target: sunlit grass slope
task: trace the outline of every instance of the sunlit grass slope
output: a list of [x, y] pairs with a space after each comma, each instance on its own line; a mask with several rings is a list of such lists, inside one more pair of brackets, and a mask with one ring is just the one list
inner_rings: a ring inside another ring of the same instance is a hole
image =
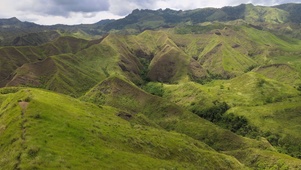
[[[218, 109], [220, 103], [226, 102], [230, 108], [225, 114], [223, 117], [231, 117], [234, 119], [233, 115], [236, 116], [236, 123], [228, 121], [224, 122], [215, 119], [215, 123], [223, 125], [223, 127], [231, 127], [231, 130], [249, 136], [265, 137], [267, 140], [281, 152], [286, 153], [295, 157], [300, 157], [300, 129], [299, 125], [301, 116], [300, 115], [300, 93], [296, 88], [285, 83], [287, 81], [281, 82], [267, 78], [260, 74], [252, 72], [250, 72], [241, 76], [228, 80], [224, 80], [214, 81], [205, 85], [190, 82], [177, 85], [163, 85], [162, 88], [164, 98], [177, 104], [187, 109], [196, 113], [211, 114], [215, 114], [213, 108]], [[245, 119], [245, 126], [236, 124], [239, 119]], [[234, 130], [233, 127], [239, 128]]]
[[66, 96], [47, 91], [27, 88], [20, 89], [1, 89], [0, 101], [1, 106], [0, 111], [0, 156], [0, 167], [6, 169], [116, 169], [158, 169], [162, 168], [167, 169], [244, 169], [243, 165], [234, 158], [224, 154], [218, 153], [205, 144], [186, 135], [173, 132], [168, 132], [164, 130], [138, 124], [132, 124], [119, 116], [124, 111], [105, 106], [99, 107], [93, 104], [82, 102], [76, 99]]
[[280, 102], [261, 106], [251, 107], [235, 107], [227, 111], [227, 113], [233, 113], [237, 115], [246, 117], [250, 123], [259, 128], [262, 132], [262, 136], [266, 137], [273, 145], [277, 147], [280, 152], [287, 153], [295, 157], [301, 158], [301, 149], [300, 142], [301, 138], [300, 131], [300, 123], [301, 119], [300, 110], [301, 108], [300, 99], [293, 101]]
[[[199, 117], [191, 112], [189, 112], [169, 101], [147, 93], [143, 91], [130, 82], [118, 77], [110, 77], [93, 88], [86, 95], [81, 98], [82, 100], [92, 102], [99, 105], [109, 105], [121, 109], [125, 112], [120, 116], [124, 117], [131, 122], [146, 125], [152, 127], [163, 129], [170, 130], [187, 135], [197, 140], [204, 142], [214, 149], [234, 156], [242, 163], [254, 168], [260, 166], [261, 162], [265, 162], [266, 167], [273, 167], [275, 162], [280, 161], [285, 162], [291, 159], [292, 163], [283, 165], [290, 167], [297, 167], [301, 165], [301, 161], [283, 154], [279, 154], [275, 150], [265, 139], [261, 138], [257, 140], [253, 139], [245, 138], [235, 134]], [[247, 156], [251, 149], [255, 155], [262, 155], [257, 160], [252, 160]], [[203, 97], [198, 99], [203, 100], [213, 100], [214, 96]], [[270, 160], [267, 159], [268, 155], [274, 153], [275, 153], [275, 157]], [[200, 97], [203, 95], [200, 94], [194, 89], [192, 93]], [[178, 89], [174, 93], [180, 92]], [[182, 88], [185, 92], [185, 87]], [[177, 85], [170, 85], [176, 87]], [[163, 85], [165, 90], [165, 85]], [[184, 97], [183, 99], [188, 99]]]

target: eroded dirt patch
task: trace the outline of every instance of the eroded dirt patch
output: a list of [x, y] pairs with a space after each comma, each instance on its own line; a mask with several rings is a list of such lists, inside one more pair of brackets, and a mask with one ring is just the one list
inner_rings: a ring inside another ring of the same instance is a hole
[[29, 102], [21, 101], [20, 100], [19, 105], [22, 109], [22, 110], [26, 110], [28, 106]]

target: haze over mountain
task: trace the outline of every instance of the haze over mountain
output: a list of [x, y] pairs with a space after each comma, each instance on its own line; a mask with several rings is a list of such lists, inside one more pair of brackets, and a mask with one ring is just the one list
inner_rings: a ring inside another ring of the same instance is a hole
[[[0, 167], [6, 169], [92, 169], [96, 167], [100, 169], [301, 169], [301, 135], [300, 131], [301, 113], [301, 15], [301, 4], [291, 3], [273, 6], [260, 6], [246, 4], [230, 7], [183, 10], [162, 9], [156, 10], [135, 10], [125, 17], [115, 20], [102, 20], [93, 24], [44, 26], [29, 22], [22, 22], [18, 18], [0, 19]], [[63, 15], [68, 15], [66, 11], [81, 12], [90, 12], [107, 9], [113, 1], [103, 1], [101, 5], [90, 6], [85, 3], [81, 8], [79, 3], [73, 6], [64, 5], [57, 11]], [[62, 3], [57, 1], [47, 1], [51, 4]], [[51, 14], [55, 11], [49, 9], [45, 11]], [[130, 1], [139, 5], [140, 1]]]

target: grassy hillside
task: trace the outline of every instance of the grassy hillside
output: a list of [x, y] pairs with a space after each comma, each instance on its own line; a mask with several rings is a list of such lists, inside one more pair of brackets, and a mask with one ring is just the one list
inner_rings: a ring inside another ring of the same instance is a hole
[[275, 147], [278, 147], [279, 152], [287, 153], [297, 158], [301, 158], [301, 149], [300, 142], [301, 138], [300, 133], [300, 124], [299, 126], [300, 118], [300, 98], [299, 100], [283, 102], [279, 103], [275, 103], [262, 106], [250, 107], [235, 107], [229, 110], [228, 110], [227, 114], [233, 113], [233, 114], [246, 117], [249, 122], [255, 126], [261, 131], [262, 135], [266, 137]]
[[292, 86], [299, 86], [301, 82], [300, 81], [300, 72], [291, 66], [287, 64], [271, 64], [273, 65], [268, 65], [259, 67], [253, 70], [255, 72], [263, 75], [268, 78], [276, 80], [283, 83], [288, 84]]
[[1, 79], [0, 86], [3, 87], [13, 78], [15, 70], [22, 66], [24, 64], [39, 62], [51, 56], [56, 55], [67, 53], [75, 53], [98, 42], [96, 41], [89, 41], [75, 38], [71, 37], [60, 37], [52, 42], [39, 46], [35, 46], [13, 47], [4, 47], [0, 48], [0, 58], [1, 64], [0, 75]]
[[[219, 29], [213, 27], [206, 32], [196, 35], [191, 33], [177, 34], [176, 30], [154, 31], [146, 31], [137, 35], [128, 35], [110, 34], [102, 39], [98, 40], [89, 41], [66, 36], [58, 38], [56, 41], [37, 47], [6, 47], [2, 48], [2, 56], [8, 55], [2, 58], [3, 62], [3, 72], [1, 72], [3, 79], [2, 86], [7, 85], [25, 85], [41, 87], [76, 96], [79, 96], [92, 87], [98, 82], [111, 75], [121, 75], [138, 85], [144, 84], [149, 81], [156, 81], [168, 83], [175, 83], [193, 81], [205, 83], [213, 79], [227, 79], [242, 75], [247, 72], [260, 65], [279, 63], [281, 58], [284, 58], [283, 54], [288, 55], [298, 55], [298, 48], [301, 46], [299, 40], [278, 37], [268, 32], [256, 29], [249, 26], [231, 26], [221, 25]], [[286, 59], [288, 65], [298, 72], [300, 67], [299, 63], [294, 61], [294, 56]], [[49, 57], [54, 64], [46, 73], [40, 72], [37, 69], [48, 63]], [[270, 77], [280, 81], [278, 77]], [[80, 86], [84, 88], [81, 89], [75, 89]], [[298, 85], [298, 80], [293, 84]], [[202, 29], [202, 26], [195, 28]], [[87, 78], [87, 82], [82, 81]], [[266, 37], [262, 40], [260, 37]], [[77, 80], [73, 78], [79, 77]]]
[[171, 169], [175, 168], [186, 169], [244, 169], [244, 166], [234, 158], [217, 152], [205, 144], [185, 135], [174, 132], [168, 132], [161, 129], [151, 127], [138, 124], [133, 124], [123, 119], [120, 115], [123, 111], [106, 106], [98, 107], [90, 103], [85, 103], [67, 96], [61, 95], [46, 91], [34, 89], [23, 88], [21, 89], [1, 89], [0, 129], [1, 153], [0, 164], [2, 168], [9, 169], [80, 169], [98, 168], [113, 169], [117, 168], [128, 169], [158, 169], [163, 168]]
[[165, 85], [160, 87], [164, 98], [177, 104], [195, 113], [201, 117], [205, 118], [221, 126], [239, 134], [252, 137], [252, 138], [265, 137], [274, 146], [278, 148], [280, 152], [284, 152], [296, 157], [300, 157], [299, 138], [299, 121], [300, 117], [299, 112], [300, 92], [292, 86], [267, 78], [259, 74], [251, 72], [230, 80], [215, 81], [205, 85], [204, 86], [196, 83], [185, 83], [178, 85]]
[[[289, 22], [299, 20], [290, 16], [299, 9], [290, 5], [271, 7], [254, 6], [250, 4], [232, 7], [200, 9], [187, 11], [161, 10], [136, 10], [124, 19], [101, 22], [97, 24], [74, 26], [55, 25], [50, 28], [35, 26], [36, 30], [47, 29], [44, 34], [35, 32], [29, 35], [26, 31], [15, 40], [16, 46], [4, 46], [0, 48], [0, 167], [7, 169], [92, 169], [96, 167], [103, 169], [301, 169], [300, 123], [301, 59], [301, 40], [297, 38], [300, 26]], [[0, 21], [0, 41], [2, 24], [14, 31], [27, 24], [14, 19]], [[100, 39], [89, 40], [94, 35]], [[52, 29], [61, 31], [47, 32]]]
[[[276, 151], [265, 139], [261, 138], [257, 140], [241, 137], [210, 122], [205, 120], [190, 112], [184, 110], [180, 107], [168, 101], [153, 95], [147, 93], [141, 90], [131, 83], [117, 77], [111, 77], [98, 85], [81, 98], [82, 100], [94, 103], [100, 105], [109, 105], [124, 110], [123, 117], [129, 121], [149, 126], [159, 128], [154, 125], [159, 125], [159, 127], [167, 130], [185, 134], [191, 137], [207, 144], [215, 150], [235, 156], [240, 162], [254, 168], [259, 167], [262, 161], [264, 161], [266, 167], [273, 167], [275, 162], [279, 162], [287, 161], [290, 159], [294, 160], [292, 164], [283, 164], [283, 166], [293, 167], [297, 167], [301, 165], [298, 159], [288, 157], [279, 153], [275, 154], [275, 159], [267, 160], [268, 155]], [[254, 150], [253, 154], [258, 154], [263, 156], [256, 160], [250, 160], [247, 156], [250, 150]]]

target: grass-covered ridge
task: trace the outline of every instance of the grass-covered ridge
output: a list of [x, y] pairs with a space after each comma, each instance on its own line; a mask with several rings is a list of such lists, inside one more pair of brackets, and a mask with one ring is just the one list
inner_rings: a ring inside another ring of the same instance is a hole
[[[256, 29], [250, 26], [232, 26], [221, 24], [218, 29], [214, 28], [200, 34], [177, 34], [175, 30], [147, 31], [137, 35], [124, 35], [111, 33], [102, 39], [90, 41], [67, 36], [61, 37], [54, 41], [41, 46], [33, 47], [6, 47], [2, 48], [2, 56], [7, 56], [3, 63], [2, 81], [0, 85], [22, 85], [40, 87], [71, 95], [78, 97], [105, 78], [114, 75], [121, 75], [138, 85], [142, 85], [150, 81], [155, 81], [169, 83], [175, 83], [193, 81], [201, 83], [205, 83], [213, 79], [227, 79], [242, 75], [247, 72], [259, 66], [263, 66], [278, 63], [281, 57], [276, 57], [284, 54], [298, 56], [297, 50], [300, 46], [299, 40], [279, 37], [269, 32]], [[287, 65], [297, 72], [300, 72], [300, 63], [295, 61], [294, 57], [286, 57]], [[47, 71], [40, 71], [46, 66]], [[297, 73], [290, 78], [292, 79], [297, 76]], [[270, 78], [280, 79], [276, 77], [267, 76]], [[293, 84], [298, 85], [298, 80]]]
[[[26, 88], [10, 93], [0, 95], [6, 100], [1, 100], [1, 132], [1, 159], [0, 163], [2, 168], [9, 169], [17, 168], [24, 169], [44, 168], [51, 169], [62, 169], [69, 168], [73, 169], [100, 168], [144, 169], [153, 168], [169, 168], [202, 169], [212, 168], [217, 169], [243, 169], [243, 165], [233, 157], [218, 153], [205, 144], [185, 135], [139, 124], [133, 124], [119, 117], [120, 110], [107, 106], [99, 107], [90, 103], [82, 102], [67, 96], [57, 94], [47, 91]], [[7, 147], [12, 145], [15, 147]]]
[[214, 81], [205, 85], [190, 82], [177, 85], [163, 85], [160, 90], [163, 91], [163, 97], [168, 100], [174, 102], [204, 118], [213, 122], [236, 133], [253, 138], [264, 137], [280, 152], [286, 153], [298, 158], [300, 157], [299, 136], [299, 121], [300, 117], [299, 112], [300, 93], [296, 87], [267, 78], [257, 73], [251, 72], [229, 80], [224, 80]]
[[[256, 140], [242, 137], [235, 134], [199, 117], [196, 115], [166, 100], [143, 91], [128, 81], [118, 77], [110, 77], [96, 86], [85, 95], [81, 100], [92, 102], [99, 105], [109, 105], [124, 110], [126, 113], [119, 115], [130, 122], [146, 125], [152, 127], [174, 131], [180, 133], [182, 133], [205, 143], [217, 151], [221, 151], [234, 156], [244, 164], [254, 168], [259, 167], [262, 160], [266, 162], [266, 167], [272, 167], [275, 161], [288, 161], [286, 156], [279, 153], [275, 154], [275, 160], [267, 161], [266, 157], [270, 154], [277, 151], [264, 138], [260, 138]], [[253, 150], [258, 154], [262, 155], [263, 157], [257, 160], [250, 161], [246, 154]], [[296, 161], [295, 163], [291, 165], [286, 164], [282, 166], [299, 166], [298, 159], [290, 158]], [[165, 96], [168, 92], [164, 91], [162, 96]], [[192, 94], [198, 94], [195, 89]], [[204, 100], [211, 100], [211, 98], [203, 99]], [[238, 149], [240, 154], [238, 156], [237, 154]], [[163, 85], [163, 91], [166, 85]], [[184, 90], [187, 85], [183, 86]], [[185, 99], [186, 98], [182, 98], [184, 103]], [[176, 99], [174, 96], [170, 98]], [[154, 83], [152, 86], [156, 86]]]

